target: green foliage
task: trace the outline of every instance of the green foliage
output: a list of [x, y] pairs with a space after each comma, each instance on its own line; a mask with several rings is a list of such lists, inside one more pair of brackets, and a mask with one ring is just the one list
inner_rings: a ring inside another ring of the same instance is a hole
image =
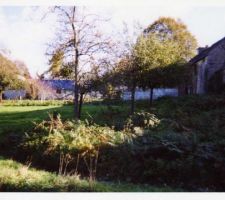
[[53, 78], [56, 77], [65, 77], [63, 72], [63, 70], [64, 64], [63, 66], [64, 52], [61, 50], [56, 50], [49, 61], [50, 67], [50, 69], [46, 72], [49, 72]]
[[[23, 85], [23, 81], [19, 78], [20, 73], [19, 70], [15, 64], [16, 63], [14, 63], [1, 55], [0, 56], [0, 92], [4, 91], [6, 88], [10, 88], [10, 89], [14, 88], [18, 88], [22, 86]], [[1, 95], [0, 97], [1, 99]]]
[[109, 83], [105, 83], [104, 86], [103, 88], [102, 86], [101, 93], [103, 94], [104, 102], [111, 102], [117, 100], [121, 100], [121, 93], [118, 89], [117, 91], [114, 85], [113, 87], [113, 84]]
[[74, 72], [73, 63], [66, 63], [64, 59], [65, 59], [65, 53], [60, 49], [56, 49], [53, 53], [53, 54], [50, 60], [49, 61], [50, 68], [43, 74], [42, 75], [42, 76], [48, 73], [49, 73], [52, 78], [58, 78], [73, 79]]
[[83, 159], [85, 165], [86, 165], [89, 175], [90, 179], [95, 179], [97, 167], [99, 152], [102, 146], [115, 146], [127, 141], [126, 140], [130, 137], [127, 133], [117, 132], [111, 129], [106, 127], [102, 127], [95, 125], [90, 125], [86, 120], [86, 124], [80, 121], [76, 122], [67, 121], [63, 123], [59, 115], [57, 117], [51, 116], [49, 121], [44, 121], [36, 126], [33, 132], [27, 135], [23, 144], [23, 147], [29, 151], [29, 149], [35, 149], [35, 151], [41, 152], [46, 155], [59, 155], [60, 159], [59, 168], [59, 173], [66, 174], [68, 165], [76, 159], [76, 164], [73, 169], [76, 173], [80, 173], [76, 170], [78, 170], [80, 159]]
[[65, 151], [65, 153], [70, 152], [76, 152], [78, 151], [84, 155], [86, 151], [92, 153], [93, 152], [102, 145], [111, 144], [116, 145], [125, 142], [125, 136], [120, 132], [116, 132], [111, 129], [107, 127], [103, 127], [96, 125], [90, 125], [86, 120], [86, 123], [80, 121], [76, 122], [71, 121], [67, 121], [63, 123], [59, 114], [56, 119], [50, 115], [50, 121], [44, 121], [39, 124], [37, 124], [33, 132], [27, 137], [28, 141], [25, 143], [28, 145], [36, 144], [36, 141], [41, 144], [37, 144], [38, 145], [44, 144], [46, 148], [46, 153], [51, 153], [51, 151]]
[[[134, 55], [136, 62], [140, 67], [142, 73], [142, 77], [141, 81], [139, 85], [143, 87], [147, 87], [152, 88], [165, 86], [178, 85], [185, 75], [185, 70], [180, 70], [180, 66], [182, 66], [186, 62], [194, 55], [197, 44], [196, 40], [187, 29], [187, 28], [181, 21], [177, 21], [171, 18], [160, 18], [149, 26], [139, 38], [134, 48]], [[181, 79], [176, 77], [182, 75]], [[174, 78], [174, 73], [176, 75]]]
[[127, 120], [126, 124], [126, 128], [128, 128], [134, 130], [140, 128], [147, 129], [151, 129], [157, 127], [159, 125], [160, 121], [154, 114], [142, 111], [141, 112], [137, 112], [130, 116]]
[[166, 41], [172, 41], [174, 45], [174, 46], [178, 47], [178, 52], [179, 50], [180, 56], [179, 57], [184, 60], [189, 60], [194, 56], [197, 46], [197, 42], [194, 36], [188, 31], [187, 27], [180, 19], [176, 20], [172, 18], [168, 17], [160, 17], [160, 18], [150, 25], [145, 29], [144, 34], [149, 35], [154, 35], [163, 42]]
[[25, 78], [27, 79], [31, 78], [29, 71], [26, 65], [23, 61], [19, 60], [15, 60], [14, 63], [16, 66], [18, 70], [20, 75]]

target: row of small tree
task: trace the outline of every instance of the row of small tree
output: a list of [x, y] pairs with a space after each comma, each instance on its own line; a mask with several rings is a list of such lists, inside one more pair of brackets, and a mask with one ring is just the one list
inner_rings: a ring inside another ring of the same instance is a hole
[[118, 63], [115, 70], [112, 74], [114, 78], [120, 80], [117, 84], [125, 86], [131, 91], [131, 113], [135, 112], [134, 111], [135, 91], [137, 87], [144, 89], [150, 89], [149, 105], [152, 106], [153, 94], [153, 89], [163, 87], [177, 87], [181, 85], [188, 85], [191, 80], [191, 70], [187, 63], [194, 55], [197, 47], [197, 42], [193, 35], [188, 31], [186, 26], [179, 20], [167, 17], [161, 17], [145, 29], [142, 32], [137, 38], [136, 42], [132, 45], [131, 44], [129, 50]]
[[160, 18], [145, 29], [142, 30], [135, 40], [133, 38], [127, 37], [128, 29], [124, 30], [123, 35], [125, 39], [119, 43], [110, 37], [104, 35], [99, 31], [98, 26], [101, 19], [96, 15], [91, 15], [76, 7], [53, 7], [50, 11], [57, 14], [60, 24], [56, 40], [49, 50], [51, 56], [50, 63], [51, 67], [47, 73], [56, 78], [64, 78], [73, 79], [75, 84], [74, 95], [74, 110], [75, 118], [80, 118], [84, 94], [91, 91], [96, 90], [105, 93], [107, 87], [116, 88], [126, 87], [131, 93], [131, 113], [135, 112], [134, 111], [135, 91], [137, 87], [144, 89], [150, 89], [150, 104], [152, 104], [153, 94], [153, 89], [159, 87], [175, 87], [189, 81], [190, 72], [185, 64], [195, 53], [197, 46], [196, 38], [188, 31], [186, 26], [179, 20], [167, 17]]

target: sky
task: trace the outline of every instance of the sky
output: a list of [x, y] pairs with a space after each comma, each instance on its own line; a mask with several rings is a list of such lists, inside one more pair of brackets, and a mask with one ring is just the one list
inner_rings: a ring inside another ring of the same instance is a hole
[[[202, 3], [207, 1], [200, 1], [197, 5], [190, 0], [191, 4], [185, 3], [175, 3], [176, 0], [171, 3], [162, 3], [166, 0], [157, 0], [157, 3], [139, 4], [128, 4], [130, 5], [115, 3], [117, 4], [101, 4], [87, 7], [92, 13], [96, 13], [105, 17], [110, 18], [107, 28], [106, 33], [121, 31], [123, 27], [123, 22], [127, 23], [131, 28], [134, 21], [138, 21], [144, 28], [162, 16], [168, 16], [181, 19], [187, 26], [189, 31], [195, 36], [198, 42], [199, 46], [203, 46], [210, 45], [222, 38], [225, 37], [225, 4], [220, 4], [214, 3], [218, 0], [211, 1], [210, 3]], [[46, 11], [47, 6], [34, 7], [28, 6], [4, 6], [0, 6], [0, 49], [9, 49], [12, 57], [24, 61], [33, 77], [38, 73], [41, 73], [48, 69], [48, 57], [45, 55], [48, 43], [49, 43], [54, 39], [56, 28], [56, 17], [52, 15], [49, 16], [43, 20], [40, 20]]]

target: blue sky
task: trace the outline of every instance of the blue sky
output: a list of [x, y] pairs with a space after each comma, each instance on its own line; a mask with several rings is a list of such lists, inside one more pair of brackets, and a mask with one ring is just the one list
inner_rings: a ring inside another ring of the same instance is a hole
[[[133, 21], [137, 21], [145, 27], [161, 16], [170, 16], [176, 18], [180, 18], [188, 27], [188, 28], [197, 39], [200, 46], [210, 45], [225, 36], [225, 5], [215, 4], [210, 5], [200, 4], [167, 4], [157, 5], [149, 3], [147, 6], [142, 5], [128, 6], [116, 4], [116, 5], [88, 7], [88, 9], [95, 13], [111, 19], [107, 28], [107, 33], [109, 33], [113, 30], [114, 32], [121, 31], [123, 22], [125, 22], [131, 26]], [[50, 42], [54, 37], [56, 18], [53, 16], [44, 21], [40, 21], [40, 18], [46, 10], [46, 7], [41, 7], [37, 10], [35, 10], [31, 7], [27, 6], [23, 7], [9, 6], [0, 6], [0, 25], [1, 29], [0, 40], [0, 48], [8, 48], [11, 52], [12, 56], [25, 62], [34, 77], [37, 72], [40, 73], [48, 68], [48, 60], [45, 55], [46, 49], [47, 48], [46, 43]]]

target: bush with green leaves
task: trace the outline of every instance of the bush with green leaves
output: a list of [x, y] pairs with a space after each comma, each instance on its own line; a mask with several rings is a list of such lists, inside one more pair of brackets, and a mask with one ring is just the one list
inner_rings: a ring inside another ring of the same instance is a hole
[[135, 128], [150, 129], [156, 128], [160, 123], [160, 119], [157, 118], [156, 115], [153, 114], [148, 112], [140, 111], [142, 112], [137, 112], [130, 116], [126, 121], [126, 128], [128, 128], [134, 130]]
[[59, 115], [54, 118], [54, 117], [50, 115], [50, 120], [37, 124], [33, 132], [26, 135], [23, 144], [23, 148], [28, 150], [32, 149], [36, 151], [41, 152], [45, 155], [59, 155], [59, 174], [67, 174], [67, 168], [70, 163], [73, 163], [74, 165], [73, 169], [74, 173], [78, 173], [80, 159], [82, 159], [87, 168], [90, 177], [94, 178], [96, 174], [98, 158], [99, 156], [100, 148], [104, 146], [115, 146], [125, 142], [131, 137], [128, 133], [122, 132], [117, 132], [107, 127], [101, 127], [95, 124], [92, 125], [87, 122], [76, 121], [67, 121], [63, 123]]

